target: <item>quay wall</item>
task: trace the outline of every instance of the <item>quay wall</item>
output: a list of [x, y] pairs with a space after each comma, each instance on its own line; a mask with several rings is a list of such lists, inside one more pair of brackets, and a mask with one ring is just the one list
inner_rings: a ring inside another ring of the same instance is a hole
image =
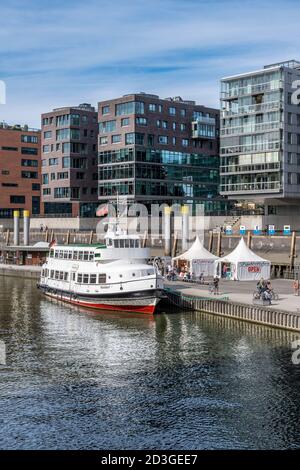
[[41, 268], [42, 267], [33, 266], [35, 267], [25, 266], [4, 265], [0, 265], [0, 276], [20, 277], [24, 278], [37, 280], [40, 278]]
[[230, 318], [264, 325], [288, 330], [300, 332], [300, 314], [279, 310], [275, 310], [267, 307], [233, 302], [226, 300], [215, 299], [187, 296], [167, 288], [166, 293], [168, 298], [171, 303], [176, 306], [183, 309], [198, 311]]

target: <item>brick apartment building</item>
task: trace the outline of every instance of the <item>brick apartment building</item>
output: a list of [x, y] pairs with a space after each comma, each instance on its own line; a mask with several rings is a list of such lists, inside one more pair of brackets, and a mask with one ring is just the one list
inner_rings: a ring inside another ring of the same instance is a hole
[[148, 205], [155, 203], [204, 203], [206, 213], [219, 213], [225, 210], [227, 201], [218, 194], [219, 176], [219, 111], [177, 97], [173, 98], [161, 99], [156, 95], [138, 93], [98, 103], [99, 139], [99, 203], [116, 198], [118, 194], [127, 196], [129, 201], [139, 202]]
[[97, 113], [94, 107], [88, 104], [82, 104], [78, 106], [59, 108], [42, 115], [42, 197], [45, 215], [63, 214], [67, 216], [94, 216], [97, 205], [97, 188], [98, 184], [97, 161], [97, 140], [98, 134]]
[[10, 126], [4, 123], [0, 123], [0, 218], [12, 218], [14, 210], [20, 210], [21, 214], [25, 210], [29, 210], [30, 214], [37, 215], [41, 213], [40, 201], [41, 181], [41, 156], [40, 149], [41, 145], [40, 130], [31, 130], [26, 126], [22, 127], [18, 125]]

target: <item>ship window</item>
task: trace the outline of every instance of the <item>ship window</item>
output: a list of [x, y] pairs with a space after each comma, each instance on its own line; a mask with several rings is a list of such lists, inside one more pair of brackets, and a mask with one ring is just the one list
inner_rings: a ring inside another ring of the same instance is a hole
[[78, 258], [80, 260], [84, 259], [83, 258], [83, 252], [81, 251], [79, 251]]
[[128, 248], [129, 248], [130, 244], [129, 245], [129, 240], [126, 239], [125, 242], [125, 247]]
[[88, 251], [84, 251], [84, 260], [89, 260], [89, 252]]
[[90, 277], [90, 284], [96, 284], [97, 276], [96, 274], [91, 274]]
[[62, 280], [64, 279], [64, 273], [62, 272], [60, 272], [60, 277], [59, 275], [61, 281]]
[[54, 270], [51, 270], [50, 274], [50, 278], [53, 279], [54, 277]]
[[122, 238], [120, 241], [120, 248], [124, 248], [124, 241]]
[[124, 276], [121, 274], [118, 276], [121, 278]]
[[54, 250], [50, 250], [50, 257], [53, 258], [54, 256]]
[[94, 253], [90, 252], [89, 255], [89, 260], [92, 261], [94, 260]]
[[63, 259], [63, 251], [59, 251], [59, 259]]
[[66, 251], [63, 252], [63, 257], [64, 259], [68, 259], [68, 252]]
[[88, 284], [89, 282], [89, 275], [88, 274], [84, 274], [83, 277], [83, 282], [84, 284]]
[[82, 274], [78, 274], [77, 277], [77, 281], [78, 283], [82, 283]]
[[73, 255], [73, 259], [76, 260], [78, 259], [78, 252], [76, 251], [74, 251]]
[[72, 281], [75, 281], [75, 273], [72, 273]]
[[147, 274], [149, 275], [153, 275], [154, 274], [154, 270], [152, 269], [148, 271]]
[[43, 269], [42, 271], [42, 277], [46, 276], [45, 275], [45, 271]]
[[72, 259], [73, 253], [74, 252], [70, 251], [68, 253], [68, 258], [71, 259]]
[[55, 251], [55, 258], [58, 258], [58, 251]]
[[101, 284], [105, 284], [106, 282], [106, 274], [99, 274], [98, 277], [98, 283]]
[[59, 278], [59, 271], [55, 271], [55, 279], [58, 280]]
[[135, 277], [136, 275], [136, 273], [132, 273], [132, 276]]
[[115, 248], [119, 248], [119, 240], [114, 240], [114, 244]]
[[64, 281], [68, 281], [68, 274], [66, 271], [64, 274]]
[[45, 272], [45, 277], [48, 277], [48, 269], [46, 269]]
[[130, 247], [133, 248], [134, 248], [134, 243], [135, 241], [131, 239], [130, 242]]

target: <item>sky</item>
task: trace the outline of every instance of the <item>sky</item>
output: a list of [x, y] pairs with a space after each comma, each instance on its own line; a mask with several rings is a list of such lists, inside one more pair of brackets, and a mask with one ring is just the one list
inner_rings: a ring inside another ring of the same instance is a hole
[[247, 0], [241, 1], [229, 0], [65, 0], [0, 0], [0, 80], [5, 81], [7, 93], [5, 105], [0, 104], [0, 121], [40, 127], [40, 114], [56, 107], [71, 106], [86, 102], [96, 105], [98, 101], [114, 98], [129, 93], [142, 91], [157, 94], [161, 97], [180, 96], [208, 106], [219, 107], [219, 82], [222, 77], [257, 69], [266, 64], [292, 59], [300, 60], [299, 0]]

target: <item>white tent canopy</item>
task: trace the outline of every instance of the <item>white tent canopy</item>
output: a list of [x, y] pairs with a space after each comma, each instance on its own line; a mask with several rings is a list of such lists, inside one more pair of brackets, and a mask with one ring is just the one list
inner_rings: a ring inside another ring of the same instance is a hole
[[173, 258], [172, 261], [174, 262], [182, 260], [189, 263], [190, 270], [194, 276], [199, 276], [202, 272], [204, 276], [213, 276], [214, 272], [214, 264], [218, 257], [214, 255], [205, 249], [198, 236], [197, 236], [194, 242], [190, 248], [185, 252], [178, 256]]
[[241, 238], [240, 242], [232, 252], [222, 258], [215, 261], [215, 274], [220, 278], [222, 274], [222, 267], [224, 264], [230, 267], [230, 274], [229, 278], [235, 280], [258, 280], [262, 278], [267, 279], [270, 277], [270, 271], [271, 265], [270, 261], [263, 259], [252, 251], [246, 244], [243, 238]]

